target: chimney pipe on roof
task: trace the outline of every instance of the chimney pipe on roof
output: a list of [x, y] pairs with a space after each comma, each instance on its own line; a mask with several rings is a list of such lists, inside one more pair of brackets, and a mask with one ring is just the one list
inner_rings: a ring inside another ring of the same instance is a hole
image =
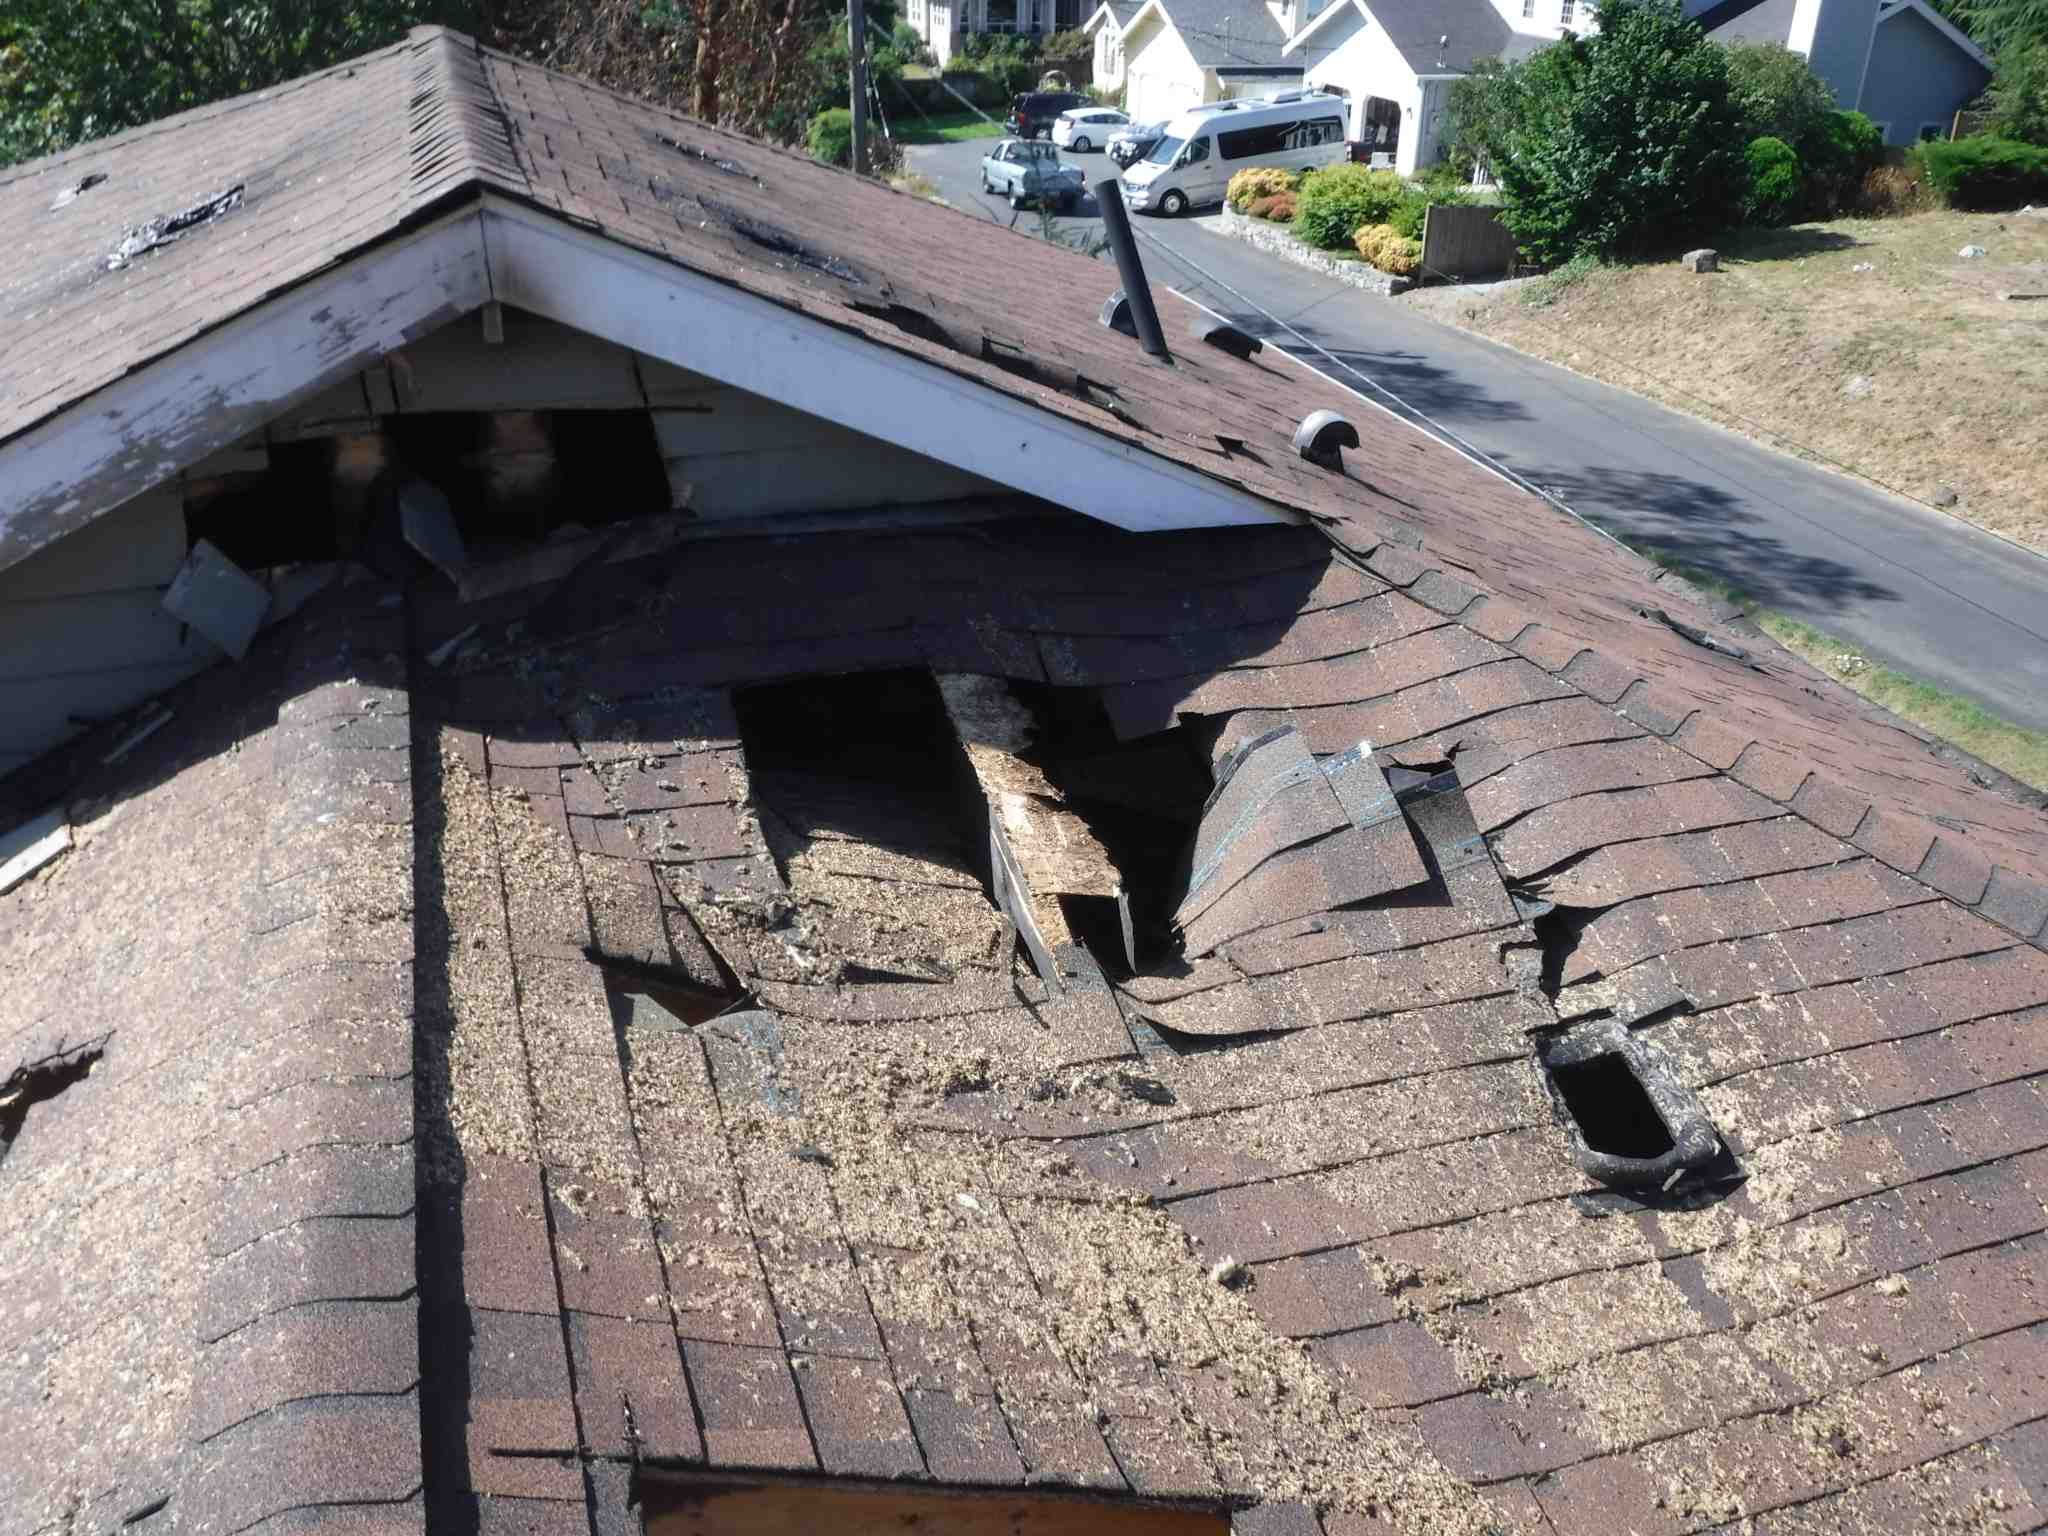
[[1121, 195], [1120, 181], [1110, 176], [1095, 183], [1091, 189], [1099, 205], [1105, 232], [1116, 261], [1122, 288], [1142, 346], [1147, 353], [1171, 364], [1172, 357], [1164, 338]]

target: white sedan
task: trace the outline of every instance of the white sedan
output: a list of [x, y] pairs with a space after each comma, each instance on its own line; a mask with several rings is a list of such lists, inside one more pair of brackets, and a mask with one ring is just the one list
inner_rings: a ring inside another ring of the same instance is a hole
[[1051, 137], [1056, 145], [1084, 154], [1106, 143], [1110, 136], [1129, 124], [1129, 118], [1123, 112], [1105, 108], [1079, 108], [1062, 113], [1052, 124]]

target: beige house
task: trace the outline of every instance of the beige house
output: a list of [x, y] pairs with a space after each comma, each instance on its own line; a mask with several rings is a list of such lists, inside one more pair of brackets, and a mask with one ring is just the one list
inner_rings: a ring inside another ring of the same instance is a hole
[[1103, 91], [1120, 91], [1124, 86], [1126, 58], [1125, 31], [1140, 9], [1142, 0], [1104, 0], [1081, 26], [1093, 41], [1093, 84]]
[[1226, 100], [1267, 95], [1304, 84], [1304, 71], [1322, 55], [1320, 44], [1292, 52], [1289, 45], [1308, 28], [1327, 0], [1292, 0], [1288, 3], [1247, 3], [1243, 0], [1145, 0], [1122, 30], [1127, 110], [1138, 120], [1159, 120], [1200, 105]]

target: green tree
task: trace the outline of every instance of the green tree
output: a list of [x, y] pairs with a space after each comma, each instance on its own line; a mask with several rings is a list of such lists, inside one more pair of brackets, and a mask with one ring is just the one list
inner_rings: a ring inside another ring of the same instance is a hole
[[1446, 105], [1447, 124], [1443, 139], [1448, 159], [1462, 177], [1469, 177], [1476, 165], [1490, 165], [1503, 134], [1506, 93], [1503, 82], [1506, 67], [1498, 57], [1484, 57], [1474, 61], [1468, 73], [1451, 83]]
[[398, 39], [412, 25], [429, 21], [473, 29], [481, 18], [480, 0], [363, 0], [345, 5], [326, 0], [9, 0], [0, 15], [0, 163], [12, 163], [218, 99], [266, 87]]
[[1832, 91], [1810, 68], [1805, 57], [1777, 43], [1738, 42], [1726, 46], [1730, 96], [1740, 117], [1744, 140], [1768, 136], [1796, 146], [1806, 141], [1836, 104]]
[[1569, 37], [1502, 71], [1490, 163], [1502, 190], [1502, 218], [1524, 248], [1542, 261], [1561, 261], [1582, 252], [1610, 255], [1670, 247], [1722, 227], [1738, 209], [1747, 180], [1738, 112], [1731, 98], [1725, 52], [1682, 16], [1676, 0], [1606, 0], [1598, 10], [1598, 31], [1584, 38]]
[[2004, 138], [2048, 146], [2048, 41], [2036, 41], [2012, 46], [1998, 57], [1996, 72], [1989, 91], [1990, 112], [1985, 131]]
[[2048, 0], [1949, 0], [1941, 8], [1988, 54], [2001, 58], [2009, 49], [2031, 43], [2048, 42]]

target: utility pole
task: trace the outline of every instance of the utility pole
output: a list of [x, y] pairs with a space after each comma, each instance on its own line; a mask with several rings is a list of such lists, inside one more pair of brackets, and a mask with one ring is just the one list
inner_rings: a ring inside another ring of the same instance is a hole
[[869, 168], [867, 149], [868, 128], [867, 115], [867, 42], [863, 0], [848, 0], [849, 50], [852, 128], [851, 155], [852, 168], [857, 174], [866, 175]]

